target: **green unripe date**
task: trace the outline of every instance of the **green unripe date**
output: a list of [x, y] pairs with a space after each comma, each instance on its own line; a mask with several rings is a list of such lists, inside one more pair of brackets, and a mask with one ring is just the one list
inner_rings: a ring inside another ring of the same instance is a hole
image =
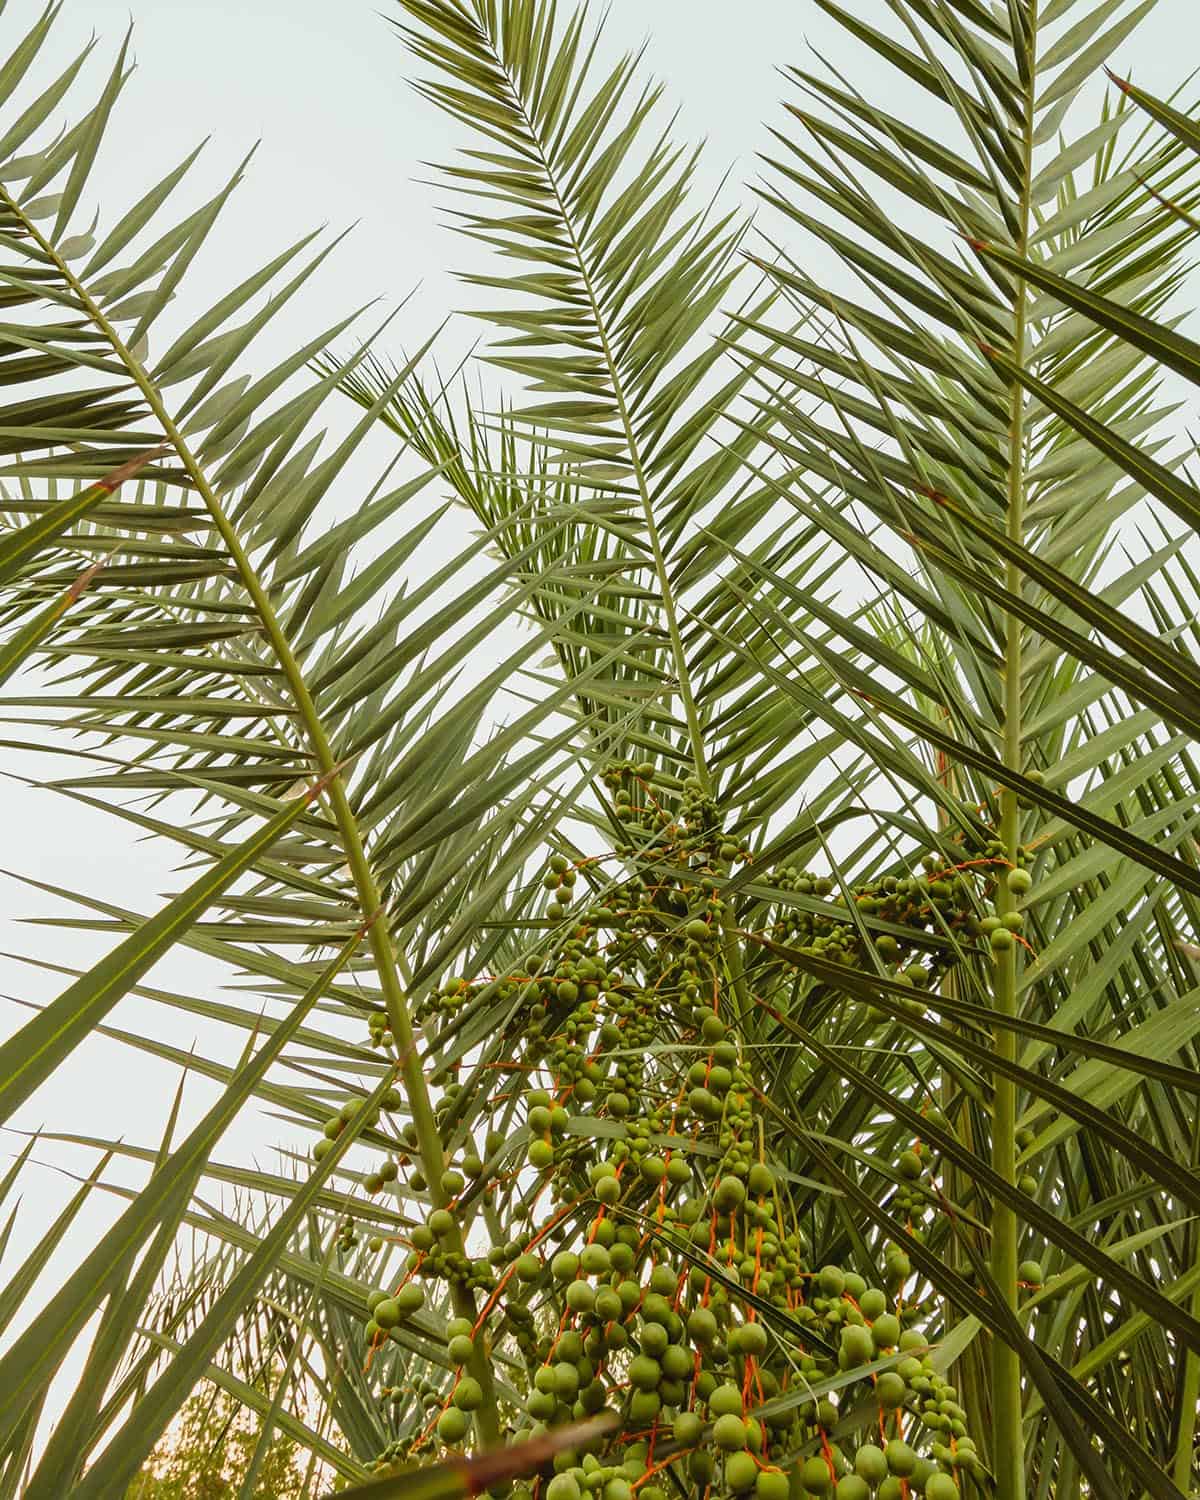
[[464, 1439], [471, 1425], [467, 1413], [453, 1405], [442, 1413], [437, 1422], [438, 1437], [446, 1444], [456, 1444]]
[[888, 1462], [884, 1451], [874, 1444], [860, 1444], [856, 1452], [854, 1462], [855, 1473], [873, 1487], [883, 1482], [889, 1475]]
[[725, 1463], [725, 1477], [728, 1487], [736, 1494], [744, 1494], [756, 1487], [758, 1467], [752, 1456], [744, 1451], [730, 1454]]
[[718, 1416], [713, 1425], [713, 1440], [719, 1448], [726, 1452], [736, 1452], [744, 1449], [746, 1445], [746, 1424], [742, 1417], [731, 1414]]

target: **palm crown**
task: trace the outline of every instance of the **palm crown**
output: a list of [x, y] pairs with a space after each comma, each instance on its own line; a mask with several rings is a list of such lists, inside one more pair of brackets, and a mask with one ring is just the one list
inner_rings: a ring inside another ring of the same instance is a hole
[[[89, 176], [128, 68], [123, 48], [93, 108], [53, 139], [47, 126], [83, 60], [46, 86], [30, 73], [53, 12], [11, 46], [0, 77], [4, 332], [9, 466], [0, 554], [5, 711], [78, 761], [60, 789], [186, 851], [184, 887], [151, 916], [57, 888], [118, 940], [3, 1043], [0, 1097], [9, 1120], [95, 1032], [217, 1078], [222, 1090], [197, 1127], [152, 1149], [95, 1139], [100, 1151], [147, 1164], [146, 1183], [0, 1358], [5, 1493], [112, 1495], [130, 1482], [199, 1380], [214, 1380], [263, 1418], [245, 1495], [279, 1432], [350, 1482], [470, 1447], [487, 1485], [543, 1466], [538, 1495], [802, 1494], [1186, 1495], [1195, 1482], [1200, 1373], [1195, 938], [1195, 492], [1162, 372], [1191, 390], [1200, 354], [1176, 316], [1195, 231], [1197, 129], [1186, 112], [1117, 78], [1095, 118], [1067, 112], [1153, 3], [925, 0], [822, 10], [943, 116], [934, 134], [835, 75], [797, 69], [765, 156], [760, 222], [704, 204], [639, 56], [611, 57], [589, 14], [531, 0], [399, 0], [395, 21], [426, 98], [458, 120], [465, 148], [443, 171], [459, 229], [491, 252], [490, 271], [463, 278], [488, 334], [483, 398], [439, 379], [428, 347], [398, 364], [348, 317], [263, 370], [255, 341], [328, 253], [301, 240], [164, 339], [163, 317], [237, 181], [178, 223], [170, 205], [191, 157], [108, 227], [87, 230]], [[131, 991], [231, 1026], [245, 1048], [232, 1066], [115, 1029], [112, 1010]], [[232, 1118], [255, 1098], [317, 1145], [278, 1175], [234, 1167], [213, 1154]], [[148, 988], [150, 967], [176, 944], [220, 960], [254, 985], [220, 1002]], [[40, 1416], [63, 1356], [100, 1310], [84, 1373], [47, 1437]], [[7, 1285], [0, 1322], [16, 1320], [69, 1217]], [[428, 573], [430, 537], [450, 510], [476, 523], [458, 552]], [[350, 494], [368, 435], [396, 447], [365, 495]], [[215, 1248], [164, 1282], [183, 1225]], [[829, 287], [805, 269], [814, 238], [848, 273]], [[396, 1490], [462, 1486], [455, 1468], [395, 1479]], [[560, 1439], [555, 1424], [601, 1415], [612, 1421]], [[279, 1357], [264, 1394], [246, 1364]], [[206, 1179], [239, 1194], [215, 1207]]]

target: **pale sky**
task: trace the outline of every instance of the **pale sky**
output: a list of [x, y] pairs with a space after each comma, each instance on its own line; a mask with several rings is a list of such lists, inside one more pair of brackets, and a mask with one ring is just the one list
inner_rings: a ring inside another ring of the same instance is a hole
[[[104, 39], [97, 52], [110, 59], [133, 12], [137, 70], [127, 89], [92, 187], [109, 221], [207, 134], [212, 135], [187, 206], [216, 185], [257, 138], [263, 142], [210, 253], [185, 285], [182, 310], [193, 313], [306, 229], [325, 222], [335, 229], [359, 221], [327, 271], [279, 320], [267, 352], [297, 346], [354, 304], [378, 295], [394, 303], [419, 287], [390, 337], [393, 352], [418, 341], [466, 299], [449, 272], [479, 257], [445, 227], [424, 162], [446, 160], [465, 135], [406, 87], [407, 57], [387, 23], [388, 0], [131, 0], [68, 0], [38, 75], [47, 81], [94, 29]], [[754, 154], [767, 143], [763, 121], [781, 125], [779, 101], [789, 90], [776, 71], [782, 63], [817, 64], [809, 46], [837, 61], [867, 96], [893, 85], [809, 0], [744, 0], [738, 5], [701, 0], [611, 0], [611, 37], [633, 47], [649, 35], [648, 64], [679, 104], [678, 139], [709, 139], [703, 185], [713, 189], [728, 170], [732, 186], [756, 173]], [[30, 876], [107, 896], [149, 913], [177, 883], [169, 850], [138, 844], [114, 821], [8, 779], [0, 781], [0, 824], [6, 831], [5, 867]], [[76, 1130], [154, 1145], [178, 1075], [109, 1042], [82, 1047], [58, 1080], [22, 1110], [21, 1125]], [[1162, 0], [1158, 10], [1120, 54], [1116, 65], [1153, 90], [1170, 91], [1194, 57], [1194, 0]], [[17, 919], [56, 910], [51, 898], [7, 880], [0, 884], [0, 949], [81, 963], [97, 944]], [[24, 1207], [0, 1275], [3, 1282], [72, 1185], [45, 1168], [30, 1168], [23, 1183]], [[184, 1048], [198, 1035], [187, 1019], [132, 999], [112, 1019], [130, 1030], [148, 1024]], [[219, 1148], [220, 1159], [270, 1158], [280, 1127], [262, 1118], [245, 1121]], [[199, 993], [219, 980], [215, 968], [184, 954], [159, 967], [157, 982]], [[0, 994], [43, 999], [61, 984], [0, 956]], [[0, 22], [0, 48], [6, 51], [41, 7], [32, 0], [11, 0]], [[88, 1236], [110, 1211], [99, 1202], [78, 1220], [76, 1235]], [[28, 761], [0, 747], [0, 771], [30, 774]], [[38, 1159], [85, 1166], [91, 1157], [43, 1148]], [[0, 1029], [24, 1018], [15, 1006], [0, 1003]], [[10, 1134], [0, 1141], [0, 1172], [19, 1141]]]

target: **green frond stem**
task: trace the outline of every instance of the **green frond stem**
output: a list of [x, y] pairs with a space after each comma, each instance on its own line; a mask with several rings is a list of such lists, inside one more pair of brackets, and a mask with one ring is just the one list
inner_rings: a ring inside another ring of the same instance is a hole
[[[1021, 1359], [1014, 1347], [994, 1338], [991, 1353], [993, 1396], [993, 1461], [998, 1492], [1014, 1500], [1023, 1500], [1026, 1491], [1022, 1415]], [[1020, 770], [1022, 754], [1022, 621], [1015, 613], [1007, 616], [1003, 692], [1003, 755], [1006, 766]], [[1026, 467], [1025, 392], [1017, 382], [1010, 390], [1008, 458], [1007, 534], [1018, 545], [1023, 545]], [[1031, 225], [1038, 0], [1028, 0], [1031, 76], [1025, 91], [1019, 219], [1019, 253], [1025, 255]], [[991, 1271], [997, 1285], [1014, 1314], [1018, 1307], [1019, 1223], [1011, 1206], [997, 1202], [993, 1205]], [[1008, 1182], [1016, 1182], [1017, 1099], [1015, 1082], [999, 1074], [994, 1082], [992, 1166]], [[995, 1005], [1004, 1017], [1016, 1016], [1019, 943], [996, 955]], [[1020, 838], [1020, 806], [1014, 789], [1002, 789], [1000, 834], [1008, 860], [1015, 869]], [[1016, 281], [1013, 329], [1013, 359], [1019, 367], [1025, 363], [1027, 336], [1027, 294], [1024, 280]], [[999, 1026], [992, 1041], [999, 1059], [1015, 1062], [1018, 1044], [1013, 1030]], [[997, 912], [1001, 919], [1018, 904], [1006, 881], [998, 882]], [[1011, 562], [1006, 565], [1006, 587], [1016, 595], [1025, 587], [1021, 570]]]
[[[679, 621], [679, 612], [651, 496], [645, 465], [618, 362], [614, 354], [600, 297], [553, 164], [542, 145], [541, 136], [499, 48], [482, 24], [478, 27], [490, 50], [496, 71], [506, 80], [514, 107], [518, 110], [538, 154], [538, 164], [554, 197], [554, 201], [585, 295], [609, 378], [639, 497], [670, 646], [674, 674], [689, 731], [691, 757], [703, 794], [711, 797], [716, 789], [704, 751], [704, 734], [689, 671]], [[724, 952], [734, 990], [743, 1015], [748, 1013], [750, 1004], [740, 952], [730, 922], [726, 918]]]
[[587, 300], [587, 306], [600, 344], [638, 492], [668, 633], [676, 680], [689, 729], [691, 757], [703, 791], [709, 796], [714, 788], [703, 747], [703, 736], [678, 621], [678, 613], [648, 484], [641, 448], [634, 426], [618, 362], [614, 354], [598, 291], [554, 166], [544, 148], [536, 122], [530, 116], [519, 87], [493, 38], [481, 23], [478, 28], [490, 51], [497, 73], [505, 79], [514, 107], [519, 113], [538, 154], [538, 164], [549, 187]]
[[[368, 937], [400, 1063], [400, 1069], [418, 1138], [418, 1148], [434, 1207], [446, 1207], [447, 1198], [440, 1184], [446, 1163], [428, 1088], [420, 1061], [401, 972], [402, 960], [393, 943], [380, 895], [338, 765], [299, 664], [280, 625], [270, 600], [218, 497], [167, 408], [154, 382], [70, 267], [2, 185], [0, 201], [22, 223], [28, 235], [57, 270], [138, 387], [206, 507], [254, 607], [289, 688], [319, 776], [328, 779], [327, 794], [364, 918], [373, 916]], [[481, 1348], [472, 1362], [472, 1372], [483, 1390], [485, 1400], [475, 1415], [481, 1442], [494, 1443], [499, 1436], [499, 1421], [490, 1366]], [[456, 1280], [451, 1287], [456, 1314], [476, 1320], [475, 1295]], [[461, 1234], [456, 1228], [454, 1249], [464, 1250]]]

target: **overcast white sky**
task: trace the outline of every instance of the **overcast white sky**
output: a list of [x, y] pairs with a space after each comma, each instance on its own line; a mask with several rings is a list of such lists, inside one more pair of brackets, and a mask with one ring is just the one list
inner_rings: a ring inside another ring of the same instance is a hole
[[[355, 303], [377, 295], [395, 302], [419, 286], [391, 338], [394, 351], [421, 338], [464, 299], [450, 273], [469, 253], [444, 225], [424, 162], [445, 160], [464, 135], [406, 87], [406, 55], [387, 24], [388, 0], [98, 0], [68, 0], [39, 76], [47, 80], [95, 29], [109, 58], [133, 13], [137, 68], [114, 124], [93, 192], [109, 220], [210, 132], [195, 192], [209, 191], [257, 138], [263, 143], [211, 253], [186, 285], [184, 312], [195, 312], [285, 243], [322, 221], [336, 228], [360, 221], [327, 273], [279, 319], [274, 339], [295, 347]], [[730, 169], [735, 181], [755, 175], [754, 153], [766, 142], [763, 120], [780, 123], [781, 63], [815, 63], [809, 46], [834, 58], [867, 96], [892, 86], [809, 0], [611, 0], [610, 29], [627, 46], [650, 38], [648, 61], [680, 106], [679, 139], [709, 139], [704, 181], [713, 188]], [[22, 874], [105, 895], [147, 912], [176, 884], [168, 851], [136, 844], [122, 826], [45, 792], [0, 779], [0, 823], [7, 835], [3, 865]], [[113, 1044], [99, 1041], [82, 1049], [58, 1081], [23, 1110], [21, 1122], [155, 1143], [177, 1078]], [[1162, 0], [1157, 12], [1121, 53], [1118, 65], [1152, 90], [1169, 91], [1194, 58], [1195, 0]], [[80, 962], [95, 946], [16, 919], [54, 909], [42, 893], [0, 882], [0, 949]], [[0, 1282], [70, 1186], [44, 1168], [28, 1173], [21, 1217]], [[177, 1045], [190, 1046], [194, 1032], [163, 1009], [130, 1000], [118, 1010], [117, 1025], [167, 1027]], [[60, 985], [0, 956], [0, 994], [46, 998]], [[247, 1121], [220, 1149], [224, 1160], [260, 1150], [267, 1164], [275, 1126]], [[200, 993], [216, 974], [191, 957], [176, 957], [160, 969], [159, 982]], [[41, 8], [30, 0], [11, 0], [0, 23], [1, 55]], [[89, 1234], [107, 1210], [99, 1203], [80, 1218], [77, 1235]], [[29, 771], [24, 759], [0, 748], [0, 771]], [[15, 1006], [0, 1004], [0, 1032], [21, 1018]], [[15, 1141], [0, 1137], [0, 1171]], [[44, 1148], [41, 1159], [67, 1159]]]

